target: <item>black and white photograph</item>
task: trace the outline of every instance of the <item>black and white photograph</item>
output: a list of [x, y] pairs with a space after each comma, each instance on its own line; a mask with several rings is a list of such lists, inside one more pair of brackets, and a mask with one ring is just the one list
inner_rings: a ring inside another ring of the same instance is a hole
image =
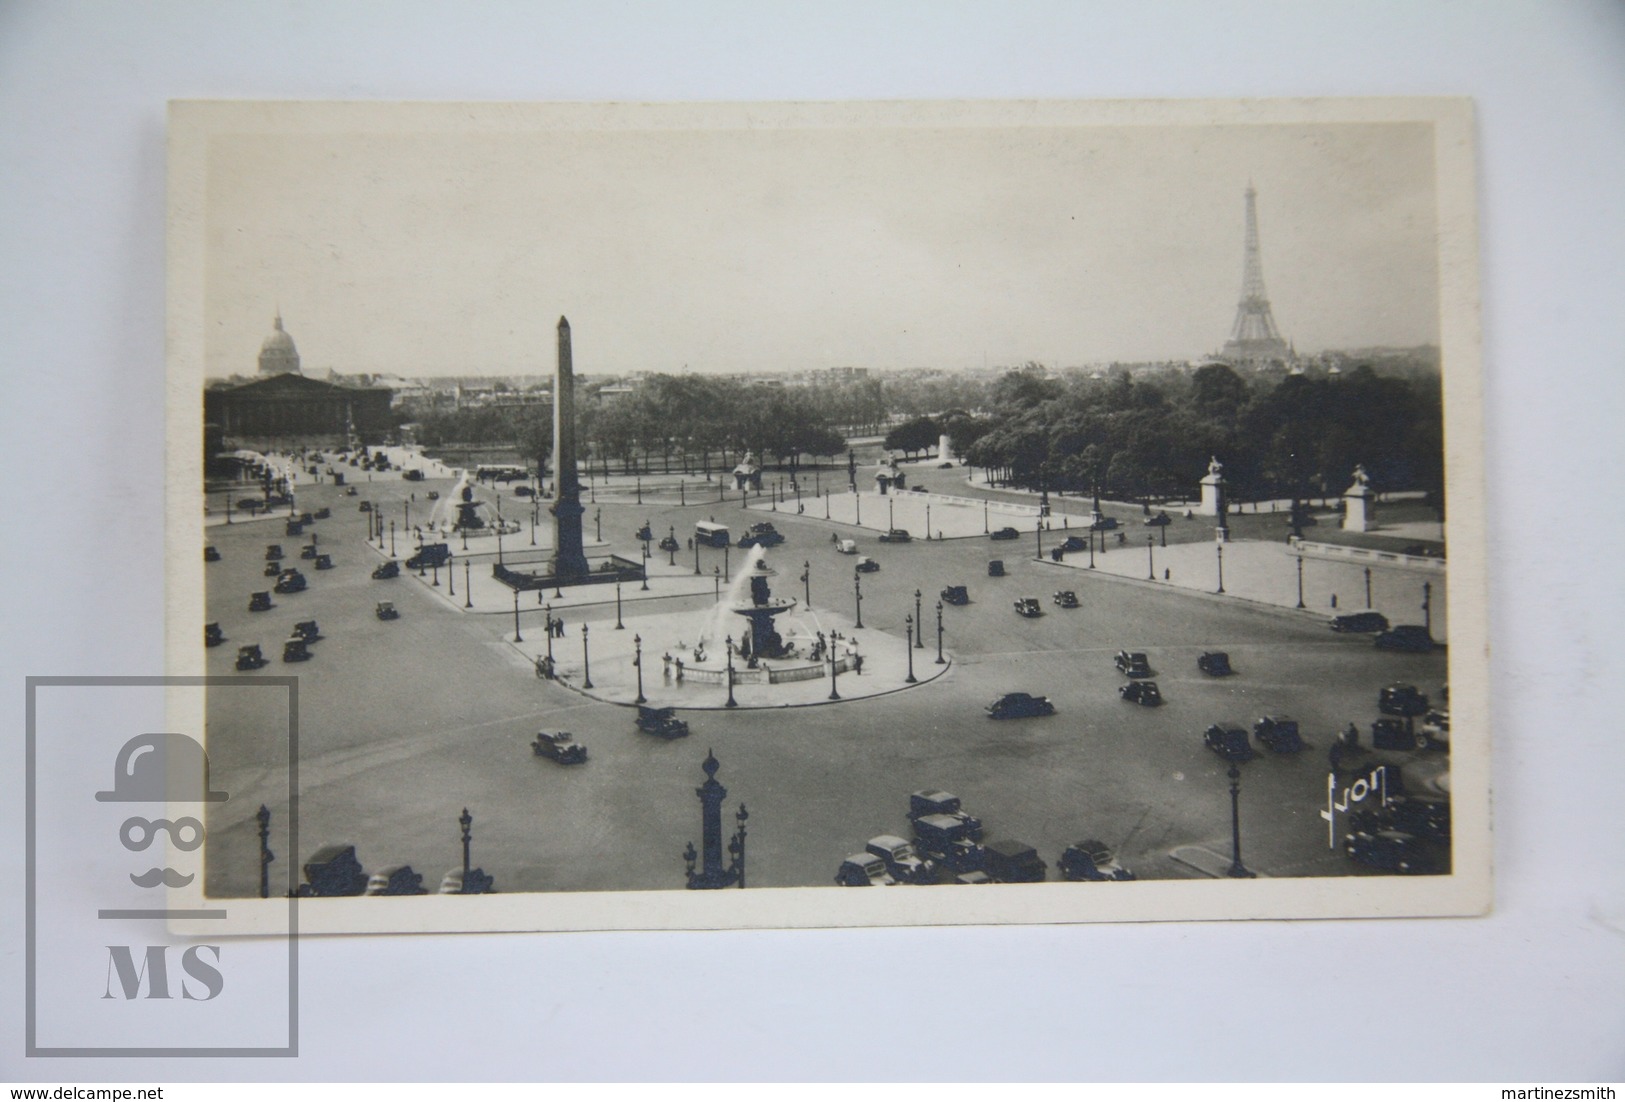
[[[302, 899], [305, 929], [719, 926], [1474, 913], [1489, 899], [1477, 338], [1474, 322], [1470, 108], [1461, 100], [1383, 102], [487, 107], [182, 103], [172, 108], [171, 461], [171, 486], [171, 654], [176, 673], [298, 675], [297, 791], [269, 764], [290, 755], [285, 698], [220, 687], [205, 696], [208, 762], [233, 799], [209, 810], [203, 895]], [[392, 896], [489, 896], [425, 909]]]

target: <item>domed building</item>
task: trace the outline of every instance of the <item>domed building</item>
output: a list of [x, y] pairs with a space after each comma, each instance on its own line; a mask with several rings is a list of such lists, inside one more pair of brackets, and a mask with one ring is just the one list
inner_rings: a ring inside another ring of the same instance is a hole
[[300, 358], [293, 340], [284, 328], [279, 310], [275, 316], [273, 332], [262, 343], [258, 359], [258, 371], [260, 375], [301, 374]]

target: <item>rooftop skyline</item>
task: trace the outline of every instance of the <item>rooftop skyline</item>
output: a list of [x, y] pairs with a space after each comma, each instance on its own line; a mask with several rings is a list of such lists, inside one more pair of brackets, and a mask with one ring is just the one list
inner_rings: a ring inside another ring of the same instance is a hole
[[248, 374], [279, 308], [310, 370], [433, 375], [550, 372], [556, 318], [570, 316], [581, 373], [798, 371], [846, 364], [879, 369], [1197, 359], [1220, 348], [1230, 331], [1243, 279], [1244, 189], [1256, 186], [1263, 274], [1282, 334], [1302, 352], [1376, 345], [1413, 346], [1439, 341], [1433, 129], [1423, 122], [1198, 126], [971, 127], [226, 134], [211, 139], [206, 196], [206, 374]]

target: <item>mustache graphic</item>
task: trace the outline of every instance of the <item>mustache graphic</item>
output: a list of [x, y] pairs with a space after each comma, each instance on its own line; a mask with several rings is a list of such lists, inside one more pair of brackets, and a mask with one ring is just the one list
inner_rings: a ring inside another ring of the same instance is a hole
[[130, 879], [137, 885], [144, 888], [151, 888], [163, 884], [170, 887], [181, 887], [190, 883], [194, 878], [194, 874], [183, 874], [169, 868], [155, 868], [141, 875], [131, 874]]

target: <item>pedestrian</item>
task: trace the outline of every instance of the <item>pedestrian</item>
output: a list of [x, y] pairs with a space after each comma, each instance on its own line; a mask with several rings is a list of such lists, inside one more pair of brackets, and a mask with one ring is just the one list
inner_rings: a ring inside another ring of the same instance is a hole
[[1171, 575], [1170, 569], [1165, 567], [1164, 578], [1165, 582], [1171, 579]]

